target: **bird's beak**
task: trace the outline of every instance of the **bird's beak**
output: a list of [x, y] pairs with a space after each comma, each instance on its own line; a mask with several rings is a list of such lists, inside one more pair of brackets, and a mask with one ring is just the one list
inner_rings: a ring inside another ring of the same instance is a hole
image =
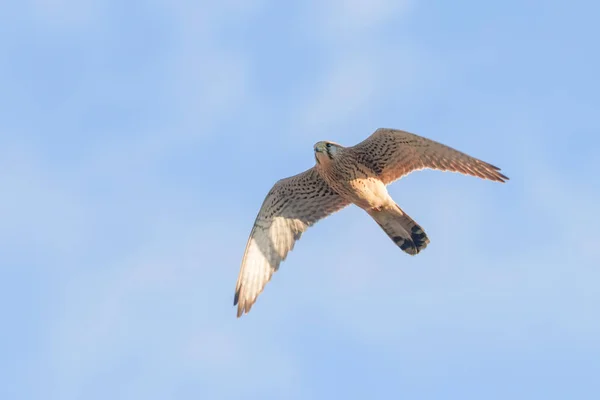
[[322, 152], [322, 151], [321, 147], [317, 145], [317, 146], [314, 147], [314, 156], [317, 163], [321, 163], [319, 161], [318, 153]]

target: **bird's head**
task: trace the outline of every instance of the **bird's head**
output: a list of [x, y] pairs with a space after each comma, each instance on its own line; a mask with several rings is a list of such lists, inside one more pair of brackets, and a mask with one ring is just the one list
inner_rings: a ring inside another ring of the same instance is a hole
[[319, 141], [314, 146], [315, 158], [318, 164], [328, 163], [332, 161], [335, 157], [339, 155], [342, 148], [339, 144], [327, 141]]

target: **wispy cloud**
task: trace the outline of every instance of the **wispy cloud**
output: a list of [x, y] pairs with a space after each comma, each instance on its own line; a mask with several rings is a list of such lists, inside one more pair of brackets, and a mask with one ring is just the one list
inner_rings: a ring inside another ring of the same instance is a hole
[[317, 22], [325, 29], [325, 37], [330, 36], [341, 38], [344, 37], [366, 35], [376, 35], [378, 28], [382, 28], [388, 21], [400, 19], [408, 13], [413, 2], [409, 0], [394, 1], [390, 0], [378, 0], [374, 1], [358, 0], [345, 1], [341, 0], [328, 0], [330, 1], [316, 2], [311, 3], [312, 7], [315, 12]]

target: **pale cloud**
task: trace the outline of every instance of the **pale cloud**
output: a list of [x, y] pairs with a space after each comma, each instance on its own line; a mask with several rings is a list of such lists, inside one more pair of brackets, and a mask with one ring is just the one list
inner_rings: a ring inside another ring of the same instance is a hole
[[159, 0], [159, 3], [165, 12], [174, 15], [180, 24], [180, 28], [185, 29], [188, 33], [199, 32], [214, 32], [237, 23], [246, 21], [257, 16], [264, 10], [268, 3], [268, 0], [226, 0], [218, 2], [206, 0], [199, 1], [183, 0], [173, 2], [166, 0]]
[[348, 1], [340, 0], [331, 0], [312, 3], [319, 17], [319, 21], [326, 30], [329, 35], [337, 37], [345, 37], [349, 35], [366, 34], [389, 21], [400, 17], [408, 13], [412, 5], [412, 1], [402, 0], [397, 1], [391, 0], [377, 0], [373, 1], [363, 0], [352, 0]]
[[[363, 139], [375, 129], [381, 127], [391, 127], [404, 128], [382, 120], [373, 121], [373, 116], [378, 115], [382, 106], [391, 101], [395, 104], [408, 103], [412, 106], [423, 101], [423, 89], [440, 74], [429, 66], [433, 63], [432, 58], [420, 51], [401, 34], [388, 39], [372, 39], [377, 35], [378, 27], [385, 27], [409, 16], [412, 2], [377, 1], [373, 3], [364, 1], [331, 1], [313, 3], [304, 17], [316, 23], [316, 30], [310, 32], [314, 44], [325, 49], [321, 67], [316, 73], [309, 87], [304, 90], [305, 96], [300, 96], [294, 106], [293, 120], [301, 122], [289, 128], [312, 138], [336, 140], [347, 146]], [[367, 121], [367, 125], [357, 125], [354, 121]], [[303, 29], [302, 34], [308, 34]]]
[[218, 124], [229, 115], [235, 114], [242, 107], [253, 107], [258, 101], [250, 86], [251, 63], [242, 53], [231, 50], [218, 49], [212, 46], [206, 41], [202, 45], [189, 43], [183, 46], [177, 56], [173, 58], [172, 71], [172, 82], [175, 96], [181, 103], [181, 118], [178, 122], [186, 125], [187, 129], [169, 133], [169, 138], [174, 135], [185, 136], [205, 136], [210, 132], [218, 131]]
[[102, 18], [106, 8], [103, 2], [88, 0], [30, 0], [25, 2], [28, 6], [37, 22], [52, 30], [61, 31], [86, 30], [98, 23]]
[[376, 65], [370, 60], [350, 59], [338, 59], [325, 74], [316, 81], [313, 93], [307, 100], [298, 119], [306, 124], [305, 128], [312, 131], [317, 130], [327, 131], [329, 127], [346, 120], [357, 113], [361, 113], [368, 105], [370, 100], [376, 95], [381, 83], [378, 77]]

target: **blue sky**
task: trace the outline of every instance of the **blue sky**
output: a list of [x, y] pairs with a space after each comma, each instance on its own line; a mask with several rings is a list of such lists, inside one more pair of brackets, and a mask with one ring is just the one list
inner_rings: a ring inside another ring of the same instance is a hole
[[[321, 1], [145, 1], [38, 0], [5, 3], [0, 14], [0, 313], [0, 397], [4, 399], [282, 399], [330, 398], [593, 399], [600, 397], [600, 274], [599, 159], [600, 55], [597, 50], [599, 4], [589, 1]], [[264, 196], [275, 181], [313, 166], [312, 146], [319, 139], [354, 145], [380, 126], [405, 129], [442, 142], [501, 167], [511, 182], [502, 185], [456, 174], [426, 171], [411, 175], [388, 188], [395, 199], [427, 231], [432, 244], [416, 258], [401, 253], [359, 208], [348, 208], [309, 229], [247, 316], [236, 320], [232, 296], [248, 234]]]

